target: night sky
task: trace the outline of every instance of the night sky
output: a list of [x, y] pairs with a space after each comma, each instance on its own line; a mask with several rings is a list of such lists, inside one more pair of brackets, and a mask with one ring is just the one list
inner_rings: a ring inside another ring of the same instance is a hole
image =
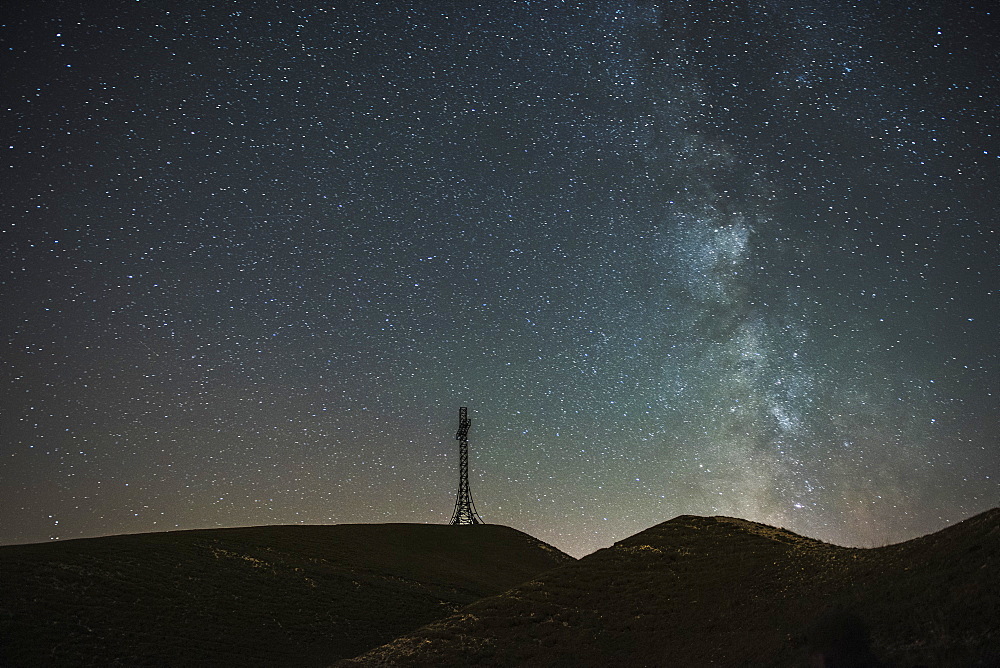
[[0, 544], [202, 527], [297, 523], [448, 522], [458, 483], [457, 408], [470, 407], [471, 491], [483, 520], [515, 527], [579, 556], [679, 514], [736, 515], [845, 545], [879, 545], [929, 533], [1000, 503], [997, 279], [1000, 73], [998, 20], [985, 3], [629, 1], [107, 2], [42, 1], [8, 6], [4, 28], [3, 332]]

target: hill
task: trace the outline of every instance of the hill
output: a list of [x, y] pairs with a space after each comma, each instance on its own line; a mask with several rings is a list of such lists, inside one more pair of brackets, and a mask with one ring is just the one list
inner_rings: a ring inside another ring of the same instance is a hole
[[682, 516], [656, 526], [502, 594], [478, 601], [446, 618], [337, 666], [635, 666], [994, 666], [1000, 641], [1000, 509], [995, 509], [937, 533], [900, 544], [874, 549], [843, 548], [800, 536], [785, 530], [733, 518]]
[[409, 524], [280, 526], [182, 531], [73, 540], [54, 543], [0, 547], [0, 640], [0, 664], [16, 666], [92, 666], [127, 665], [239, 666], [326, 665], [339, 658], [353, 656], [447, 614], [479, 598], [503, 591], [573, 558], [517, 530], [497, 525], [454, 526]]

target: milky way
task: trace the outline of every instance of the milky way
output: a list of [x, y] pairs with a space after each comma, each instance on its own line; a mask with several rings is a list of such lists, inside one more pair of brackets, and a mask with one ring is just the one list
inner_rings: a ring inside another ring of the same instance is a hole
[[471, 408], [472, 494], [484, 520], [519, 528], [579, 556], [679, 514], [733, 514], [847, 545], [874, 545], [919, 536], [997, 504], [997, 205], [998, 21], [984, 8], [887, 3], [541, 2], [501, 3], [364, 2], [344, 5], [203, 3], [198, 8], [146, 2], [97, 7], [41, 4], [13, 10], [5, 28], [7, 164], [4, 204], [4, 376], [0, 543], [199, 527], [293, 523], [448, 522], [457, 485], [457, 408]]

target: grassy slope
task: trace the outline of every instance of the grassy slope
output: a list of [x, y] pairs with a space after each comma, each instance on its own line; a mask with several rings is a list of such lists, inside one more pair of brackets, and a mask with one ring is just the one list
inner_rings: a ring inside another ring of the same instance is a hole
[[466, 526], [388, 524], [380, 525], [282, 526], [184, 531], [75, 540], [54, 543], [0, 547], [0, 664], [20, 666], [96, 665], [277, 666], [327, 665], [338, 658], [354, 655], [447, 614], [479, 598], [501, 592], [572, 558], [519, 531], [496, 525]]
[[941, 532], [893, 546], [869, 550], [837, 547], [767, 526], [729, 518], [679, 517], [555, 570], [513, 590], [483, 600], [340, 666], [376, 665], [383, 661], [402, 666], [536, 665], [541, 666], [806, 666], [823, 653], [829, 665], [875, 665], [872, 660], [895, 666], [990, 666], [1000, 642], [1000, 510], [995, 509]]

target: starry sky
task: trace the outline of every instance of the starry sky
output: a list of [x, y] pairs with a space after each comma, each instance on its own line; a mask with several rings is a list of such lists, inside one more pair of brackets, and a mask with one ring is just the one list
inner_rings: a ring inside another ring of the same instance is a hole
[[845, 545], [878, 545], [920, 536], [998, 504], [998, 122], [1000, 29], [986, 2], [623, 0], [178, 2], [70, 1], [12, 5], [3, 26], [4, 96], [2, 436], [0, 450], [0, 544], [203, 527], [296, 523], [448, 522], [458, 486], [457, 408], [470, 407], [471, 492], [483, 520], [519, 528], [578, 557], [679, 514], [736, 515]]

